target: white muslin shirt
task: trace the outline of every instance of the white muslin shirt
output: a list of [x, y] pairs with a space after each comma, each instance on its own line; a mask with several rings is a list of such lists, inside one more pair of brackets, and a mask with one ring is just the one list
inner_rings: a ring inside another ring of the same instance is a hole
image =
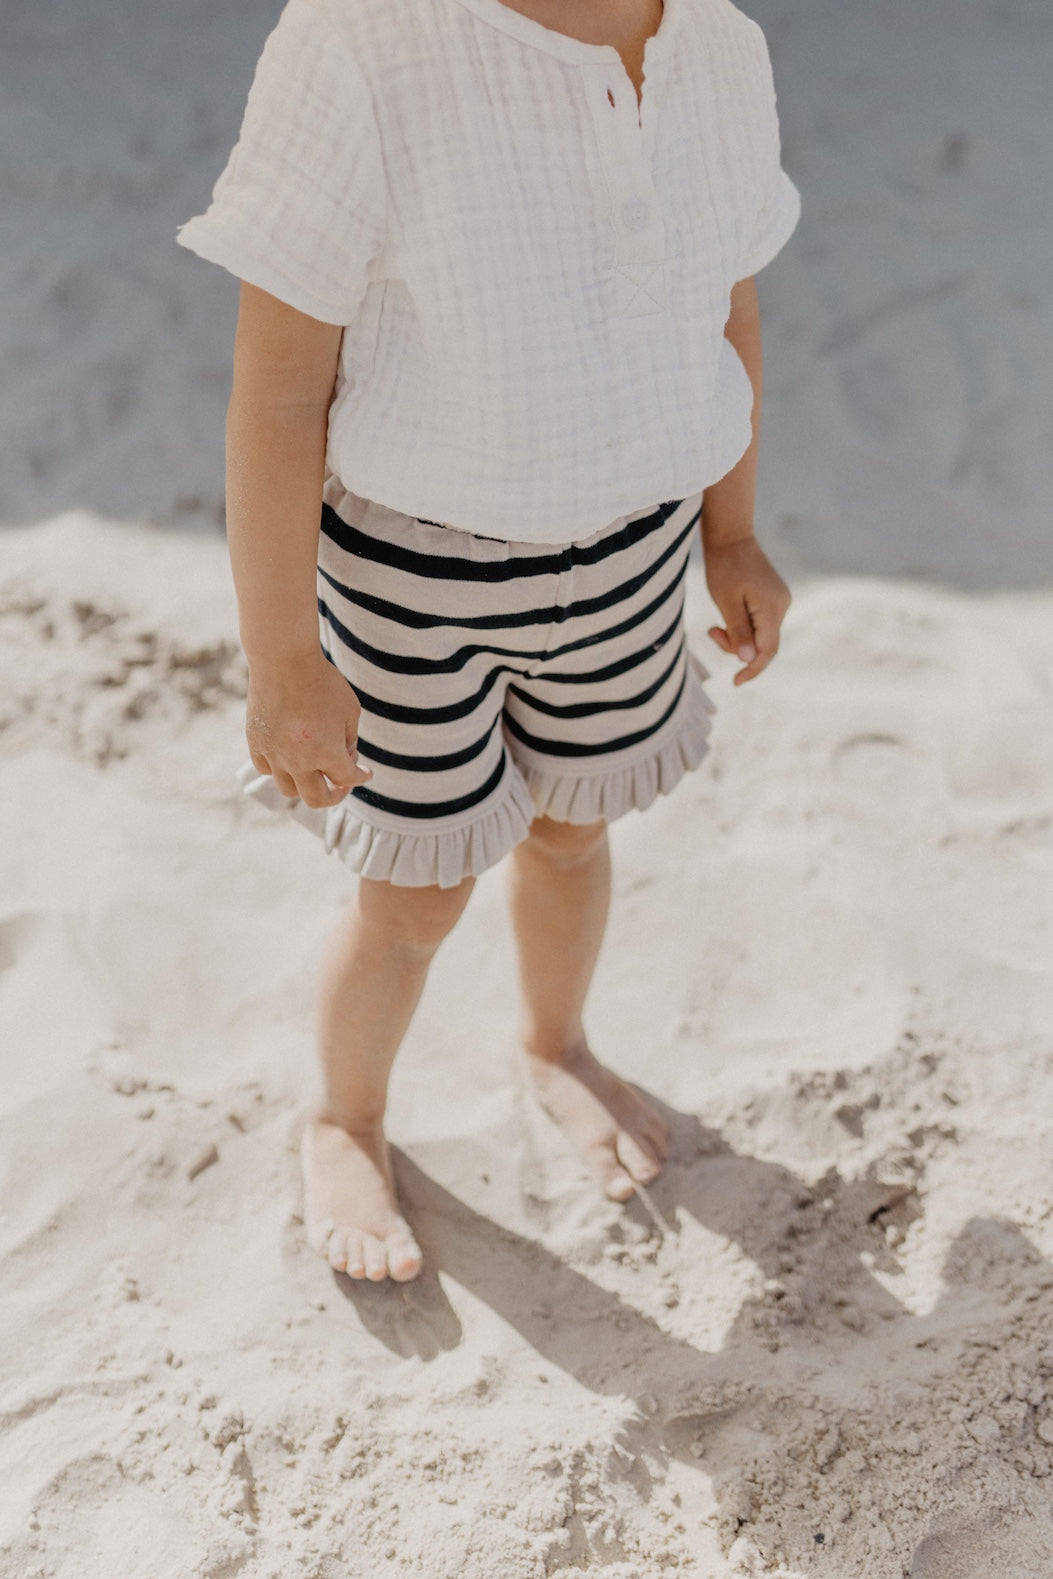
[[577, 540], [648, 504], [695, 495], [730, 470], [751, 441], [752, 390], [743, 366], [724, 336], [732, 285], [768, 264], [798, 223], [800, 196], [782, 168], [772, 69], [763, 33], [728, 0], [666, 0], [659, 30], [646, 44], [641, 105], [616, 48], [565, 37], [495, 0], [289, 0], [260, 57], [238, 140], [207, 209], [178, 232], [181, 244], [317, 319], [345, 328], [329, 427], [327, 466], [348, 491], [402, 512], [490, 537], [545, 543]]

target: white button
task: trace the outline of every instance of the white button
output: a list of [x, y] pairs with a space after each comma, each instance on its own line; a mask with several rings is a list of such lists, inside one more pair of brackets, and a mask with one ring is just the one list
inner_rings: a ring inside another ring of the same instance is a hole
[[626, 228], [631, 231], [641, 231], [647, 226], [650, 215], [649, 205], [639, 198], [633, 198], [626, 201], [623, 206], [622, 213], [623, 222]]

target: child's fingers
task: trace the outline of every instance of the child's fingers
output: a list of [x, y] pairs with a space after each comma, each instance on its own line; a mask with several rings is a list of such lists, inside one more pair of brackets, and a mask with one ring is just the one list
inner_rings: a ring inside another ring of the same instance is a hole
[[332, 785], [343, 788], [345, 792], [358, 784], [365, 782], [373, 774], [357, 757], [357, 739], [349, 736], [344, 755], [335, 754], [319, 762], [319, 769]]
[[751, 663], [757, 655], [756, 635], [748, 606], [744, 600], [740, 607], [736, 608], [729, 614], [726, 609], [721, 609], [728, 621], [726, 630], [716, 627], [710, 629], [709, 634], [725, 653], [738, 657], [745, 664]]
[[325, 774], [319, 771], [303, 777], [299, 782], [300, 797], [306, 805], [316, 809], [322, 809], [337, 804], [347, 793], [346, 787], [333, 785]]
[[302, 776], [299, 782], [298, 794], [306, 805], [315, 809], [323, 809], [337, 804], [345, 798], [351, 788], [358, 784], [366, 782], [371, 775], [368, 770], [356, 768], [353, 775], [348, 782], [334, 783], [327, 775], [320, 771]]
[[774, 611], [758, 610], [753, 616], [754, 643], [755, 651], [753, 658], [735, 675], [733, 684], [740, 685], [756, 677], [767, 667], [778, 652], [779, 640], [780, 619]]
[[262, 770], [270, 773], [280, 793], [288, 799], [299, 798], [312, 809], [321, 809], [337, 804], [356, 786], [367, 782], [372, 776], [372, 771], [360, 763], [348, 766], [346, 762], [342, 765], [331, 764], [331, 771], [327, 772], [322, 769], [296, 769], [294, 774], [276, 765]]
[[733, 685], [738, 686], [755, 678], [768, 666], [774, 654], [766, 655], [760, 654], [753, 662], [736, 673], [733, 678]]
[[296, 782], [292, 775], [277, 766], [268, 770], [273, 777], [276, 786], [281, 794], [287, 798], [292, 799], [299, 797], [299, 790]]
[[758, 649], [755, 643], [744, 643], [736, 650], [726, 632], [718, 628], [713, 628], [708, 633], [715, 642], [727, 655], [738, 658], [746, 666], [734, 676], [733, 684], [738, 685], [759, 675], [775, 655], [777, 647], [768, 652]]
[[346, 795], [350, 790], [372, 778], [372, 770], [359, 762], [351, 771], [342, 771], [339, 778], [327, 773], [322, 775], [330, 787], [340, 796]]
[[717, 645], [727, 654], [738, 658], [742, 663], [751, 663], [756, 656], [756, 648], [752, 637], [739, 636], [737, 640], [719, 627], [713, 627], [708, 633]]
[[744, 599], [727, 615], [727, 628], [728, 650], [746, 664], [752, 663], [757, 656], [758, 648], [757, 633], [750, 609]]
[[751, 540], [740, 544], [708, 549], [706, 558], [707, 584], [717, 606], [726, 623], [726, 629], [712, 627], [708, 634], [724, 653], [738, 658], [744, 667], [733, 678], [737, 686], [756, 677], [766, 668], [778, 651], [780, 626], [791, 602], [790, 592], [756, 543]]

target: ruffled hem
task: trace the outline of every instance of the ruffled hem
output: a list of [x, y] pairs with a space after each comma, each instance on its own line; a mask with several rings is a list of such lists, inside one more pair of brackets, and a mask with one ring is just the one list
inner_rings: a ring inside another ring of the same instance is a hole
[[409, 832], [393, 827], [368, 821], [353, 795], [331, 808], [311, 808], [298, 798], [283, 797], [270, 775], [261, 775], [249, 760], [235, 775], [246, 794], [266, 808], [287, 814], [322, 840], [327, 853], [335, 853], [357, 875], [409, 887], [436, 886], [448, 889], [497, 865], [528, 834], [531, 821], [541, 814], [572, 825], [615, 820], [633, 809], [644, 810], [661, 794], [669, 794], [685, 775], [699, 765], [706, 754], [714, 706], [700, 683], [709, 675], [694, 654], [689, 654], [689, 674], [682, 707], [669, 732], [647, 756], [623, 766], [571, 776], [540, 768], [518, 755], [508, 763], [504, 781], [471, 822], [451, 827], [432, 825], [427, 831]]
[[498, 803], [483, 807], [478, 817], [463, 826], [416, 833], [388, 829], [366, 822], [352, 796], [331, 808], [311, 808], [298, 798], [283, 797], [271, 776], [259, 774], [251, 761], [239, 768], [237, 777], [247, 795], [269, 809], [287, 813], [323, 840], [326, 853], [335, 853], [353, 871], [363, 877], [391, 882], [394, 886], [449, 888], [498, 864], [511, 849], [525, 838], [536, 813], [525, 783], [510, 763], [507, 775], [508, 789], [502, 786]]
[[696, 657], [689, 653], [690, 670], [682, 709], [670, 732], [650, 756], [616, 769], [571, 777], [531, 766], [529, 759], [517, 761], [531, 795], [536, 814], [572, 824], [588, 824], [602, 819], [610, 823], [632, 810], [646, 810], [658, 796], [670, 793], [687, 773], [698, 767], [707, 752], [712, 716], [717, 710], [700, 683], [709, 675]]

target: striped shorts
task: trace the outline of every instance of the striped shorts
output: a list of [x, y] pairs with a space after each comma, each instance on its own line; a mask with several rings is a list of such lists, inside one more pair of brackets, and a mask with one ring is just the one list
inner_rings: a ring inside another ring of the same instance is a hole
[[614, 819], [665, 794], [705, 755], [712, 705], [701, 685], [707, 673], [688, 649], [683, 620], [686, 565], [699, 513], [699, 496], [638, 510], [582, 541], [558, 545], [499, 541], [409, 516], [351, 494], [330, 478], [323, 509], [317, 566], [322, 649], [352, 686], [361, 704], [359, 755], [374, 775], [336, 807], [317, 810], [282, 795], [248, 763], [238, 775], [247, 791], [268, 804], [288, 809], [361, 875], [402, 885], [450, 887], [494, 865], [525, 836], [537, 815], [577, 824]]

